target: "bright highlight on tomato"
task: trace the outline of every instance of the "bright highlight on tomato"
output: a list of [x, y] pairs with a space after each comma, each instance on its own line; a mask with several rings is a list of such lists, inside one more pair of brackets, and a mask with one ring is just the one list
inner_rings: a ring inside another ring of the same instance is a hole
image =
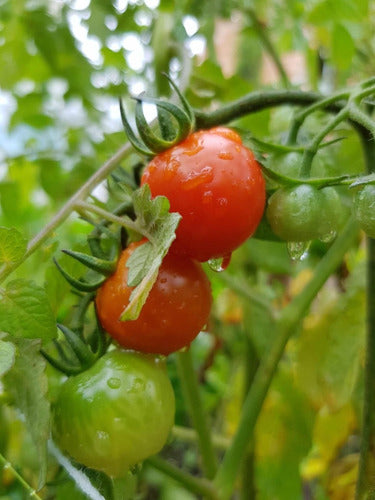
[[199, 261], [222, 257], [228, 255], [254, 233], [261, 219], [265, 203], [265, 183], [260, 167], [251, 151], [244, 146], [239, 135], [232, 130], [222, 127], [218, 127], [208, 130], [202, 130], [192, 134], [179, 144], [156, 156], [147, 166], [142, 177], [141, 184], [149, 184], [152, 196], [163, 195], [169, 199], [172, 212], [179, 212], [183, 217], [177, 229], [176, 239], [171, 248], [174, 253], [188, 256]]
[[97, 361], [92, 367], [76, 376], [69, 378], [62, 386], [53, 410], [53, 437], [59, 447], [77, 461], [87, 466], [104, 472], [113, 477], [123, 476], [131, 466], [160, 451], [167, 439], [174, 422], [175, 402], [173, 390], [163, 363], [152, 356], [118, 350], [109, 352]]
[[133, 321], [120, 321], [120, 316], [128, 304], [132, 288], [127, 285], [128, 271], [126, 264], [128, 259], [136, 247], [143, 243], [137, 242], [130, 245], [121, 255], [115, 273], [110, 277], [106, 281], [98, 291], [96, 301], [98, 316], [103, 327], [121, 346], [141, 351], [167, 355], [188, 345], [198, 334], [207, 322], [212, 302], [210, 283], [200, 264], [188, 258], [168, 253], [161, 265], [157, 279], [142, 309], [139, 318]]

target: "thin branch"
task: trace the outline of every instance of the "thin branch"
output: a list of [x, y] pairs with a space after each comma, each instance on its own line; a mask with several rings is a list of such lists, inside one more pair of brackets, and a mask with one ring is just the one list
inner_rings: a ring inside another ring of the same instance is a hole
[[0, 465], [3, 470], [7, 470], [11, 472], [12, 474], [28, 493], [28, 497], [35, 500], [41, 500], [41, 498], [36, 492], [26, 481], [13, 467], [10, 462], [7, 461], [4, 456], [0, 453]]
[[[375, 240], [371, 238], [367, 238], [367, 309], [366, 358], [364, 380], [364, 402], [362, 418], [361, 443], [358, 478], [356, 492], [356, 500], [364, 500], [371, 497], [375, 491], [375, 465], [374, 461], [375, 449], [375, 400], [374, 396], [375, 392], [375, 310], [374, 306], [375, 302]], [[373, 138], [364, 136], [362, 140], [367, 170], [370, 173], [375, 171], [375, 146]]]
[[144, 463], [162, 472], [177, 481], [187, 489], [193, 493], [204, 496], [205, 498], [213, 500], [218, 500], [219, 497], [211, 483], [205, 479], [195, 477], [187, 473], [163, 459], [157, 456], [155, 456], [147, 459]]
[[[252, 92], [232, 102], [225, 105], [218, 109], [207, 112], [203, 112], [195, 109], [196, 123], [197, 128], [208, 128], [229, 122], [240, 117], [272, 107], [289, 104], [292, 105], [307, 105], [312, 104], [324, 99], [324, 96], [316, 92], [308, 92], [297, 90], [269, 90], [265, 91], [258, 91]], [[339, 103], [334, 102], [325, 109], [331, 112], [339, 112], [342, 107]]]
[[206, 476], [210, 479], [215, 475], [217, 467], [217, 461], [211, 438], [210, 428], [202, 404], [197, 377], [194, 369], [190, 350], [177, 354], [177, 366], [183, 391], [193, 424], [198, 436], [198, 443], [202, 458], [203, 469]]
[[288, 341], [295, 329], [318, 292], [328, 278], [340, 264], [345, 253], [351, 246], [358, 231], [358, 225], [351, 219], [345, 228], [316, 267], [313, 277], [300, 294], [282, 310], [277, 326], [278, 330], [276, 340], [266, 357], [262, 360], [244, 404], [240, 422], [230, 447], [226, 453], [216, 476], [214, 482], [220, 492], [222, 500], [228, 500], [232, 493], [235, 481], [253, 434], [254, 428], [273, 377]]
[[246, 11], [251, 19], [253, 27], [259, 38], [264, 48], [267, 52], [275, 65], [278, 71], [285, 88], [292, 86], [282, 62], [276, 49], [268, 34], [267, 28], [263, 24], [257, 16], [255, 10], [249, 7]]
[[[198, 444], [198, 435], [195, 429], [181, 426], [174, 426], [172, 429], [172, 434], [175, 438], [187, 443], [191, 443]], [[231, 440], [229, 437], [224, 436], [216, 434], [212, 434], [212, 442], [214, 447], [220, 450], [225, 450], [229, 447]]]
[[2, 282], [48, 239], [53, 232], [64, 222], [75, 209], [77, 204], [88, 197], [93, 189], [103, 181], [115, 167], [129, 155], [132, 151], [131, 143], [127, 143], [112, 157], [97, 170], [81, 187], [64, 205], [49, 222], [30, 242], [26, 252], [22, 259], [9, 265], [4, 265], [0, 271], [0, 283]]

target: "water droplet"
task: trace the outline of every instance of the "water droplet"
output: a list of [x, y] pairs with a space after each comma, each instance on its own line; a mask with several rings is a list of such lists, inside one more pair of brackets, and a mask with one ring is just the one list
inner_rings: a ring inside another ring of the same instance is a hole
[[170, 180], [176, 175], [177, 171], [180, 166], [180, 162], [177, 160], [173, 158], [168, 162], [168, 163], [165, 169], [165, 178], [166, 180]]
[[99, 430], [96, 432], [96, 436], [99, 441], [102, 440], [106, 440], [110, 437], [109, 436], [108, 432]]
[[108, 379], [107, 384], [110, 388], [115, 389], [119, 388], [121, 385], [121, 381], [120, 379], [115, 377], [112, 377]]
[[229, 254], [223, 257], [224, 258], [210, 259], [208, 262], [208, 264], [211, 269], [216, 272], [221, 272], [228, 268], [231, 258], [231, 254]]
[[136, 377], [133, 382], [132, 387], [132, 392], [140, 392], [145, 390], [145, 382], [143, 379]]
[[213, 199], [213, 195], [212, 191], [207, 191], [203, 193], [202, 200], [203, 204], [207, 204], [211, 203]]
[[214, 173], [212, 167], [208, 165], [204, 167], [199, 171], [190, 171], [183, 183], [183, 189], [186, 190], [194, 189], [196, 187], [204, 183], [208, 183], [212, 181]]
[[223, 151], [218, 154], [218, 157], [221, 159], [227, 160], [231, 160], [233, 159], [233, 155], [232, 153]]
[[225, 209], [228, 205], [228, 199], [224, 197], [222, 197], [217, 199], [217, 205], [219, 209]]
[[334, 240], [337, 234], [338, 233], [334, 230], [331, 231], [324, 235], [319, 238], [320, 240], [321, 241], [325, 243], [329, 243]]
[[307, 257], [307, 252], [311, 242], [307, 241], [308, 242], [288, 242], [287, 245], [288, 252], [290, 256], [293, 260], [302, 260]]

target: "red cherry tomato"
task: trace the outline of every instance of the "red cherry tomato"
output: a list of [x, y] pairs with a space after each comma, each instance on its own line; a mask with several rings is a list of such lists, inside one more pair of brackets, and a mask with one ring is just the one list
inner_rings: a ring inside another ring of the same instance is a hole
[[96, 301], [98, 316], [102, 326], [121, 346], [143, 352], [149, 353], [168, 354], [187, 346], [196, 337], [208, 320], [212, 301], [210, 283], [200, 264], [188, 258], [168, 253], [161, 264], [157, 279], [138, 318], [132, 321], [120, 321], [120, 316], [128, 304], [132, 288], [127, 285], [128, 269], [125, 264], [132, 253], [142, 242], [133, 243], [121, 254], [115, 273], [107, 279], [98, 291]]
[[255, 159], [253, 153], [243, 145], [240, 136], [232, 130], [222, 127], [218, 127], [210, 130], [201, 130], [190, 135], [184, 141], [156, 156], [146, 167], [141, 180], [141, 184], [149, 184], [152, 196], [163, 195], [169, 199], [172, 212], [179, 212], [183, 217], [177, 229], [176, 239], [171, 248], [172, 252], [202, 261], [228, 255], [254, 233], [261, 219], [265, 204], [265, 182], [259, 165]]

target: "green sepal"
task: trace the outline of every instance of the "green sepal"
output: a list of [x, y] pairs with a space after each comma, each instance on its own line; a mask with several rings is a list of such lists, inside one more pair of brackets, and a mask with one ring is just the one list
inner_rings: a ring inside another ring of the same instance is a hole
[[80, 337], [77, 333], [71, 330], [62, 324], [57, 324], [57, 326], [64, 335], [67, 341], [78, 360], [81, 364], [83, 368], [91, 365], [95, 361], [95, 356], [90, 349], [88, 345]]
[[116, 268], [116, 260], [112, 261], [98, 258], [84, 253], [78, 252], [73, 251], [68, 249], [64, 249], [63, 252], [68, 255], [77, 260], [83, 264], [90, 269], [91, 269], [106, 276], [112, 275]]
[[[146, 96], [136, 97], [137, 103], [135, 113], [135, 117], [138, 131], [145, 144], [152, 150], [158, 153], [163, 151], [171, 147], [181, 141], [189, 135], [193, 128], [191, 120], [187, 113], [180, 107], [170, 102]], [[141, 104], [143, 101], [152, 103], [164, 110], [174, 117], [178, 125], [178, 129], [173, 140], [169, 141], [159, 138], [154, 134], [144, 117]]]
[[43, 350], [44, 349], [40, 350], [41, 355], [46, 359], [49, 364], [59, 371], [69, 376], [76, 375], [82, 372], [82, 367], [77, 365], [75, 365], [69, 362], [66, 362], [61, 359], [57, 359], [51, 356], [45, 351]]
[[98, 289], [105, 281], [107, 277], [104, 277], [99, 280], [95, 282], [91, 282], [83, 281], [73, 277], [64, 270], [60, 265], [54, 257], [53, 261], [60, 272], [69, 284], [78, 290], [82, 292], [92, 292]]
[[98, 223], [96, 222], [92, 219], [88, 217], [84, 216], [80, 216], [80, 218], [94, 227], [96, 231], [100, 234], [102, 233], [106, 235], [110, 239], [116, 241], [117, 241], [117, 236], [103, 223], [102, 222]]
[[90, 338], [89, 341], [92, 350], [97, 358], [99, 358], [104, 355], [108, 348], [111, 343], [111, 339], [106, 333], [102, 327], [98, 316], [96, 303], [94, 307], [95, 309], [95, 314], [97, 326]]
[[91, 233], [92, 234], [88, 235], [87, 240], [91, 253], [96, 257], [100, 259], [105, 259], [106, 255], [101, 246], [100, 241], [100, 237]]
[[65, 351], [61, 342], [60, 343], [57, 339], [53, 339], [53, 343], [59, 356], [59, 357], [63, 362], [71, 364], [73, 362], [69, 357]]
[[163, 73], [163, 74], [168, 80], [172, 88], [174, 89], [178, 96], [185, 111], [189, 118], [191, 126], [192, 131], [195, 127], [195, 115], [193, 109], [190, 105], [186, 98], [183, 95], [176, 84], [167, 73]]
[[175, 135], [175, 130], [172, 122], [170, 118], [170, 114], [165, 110], [158, 106], [157, 111], [157, 117], [160, 130], [163, 139], [167, 141], [171, 141], [174, 139]]
[[121, 98], [119, 100], [120, 112], [121, 118], [124, 128], [129, 140], [133, 146], [138, 152], [142, 154], [150, 157], [154, 156], [153, 152], [146, 147], [136, 136], [133, 131], [126, 117]]

